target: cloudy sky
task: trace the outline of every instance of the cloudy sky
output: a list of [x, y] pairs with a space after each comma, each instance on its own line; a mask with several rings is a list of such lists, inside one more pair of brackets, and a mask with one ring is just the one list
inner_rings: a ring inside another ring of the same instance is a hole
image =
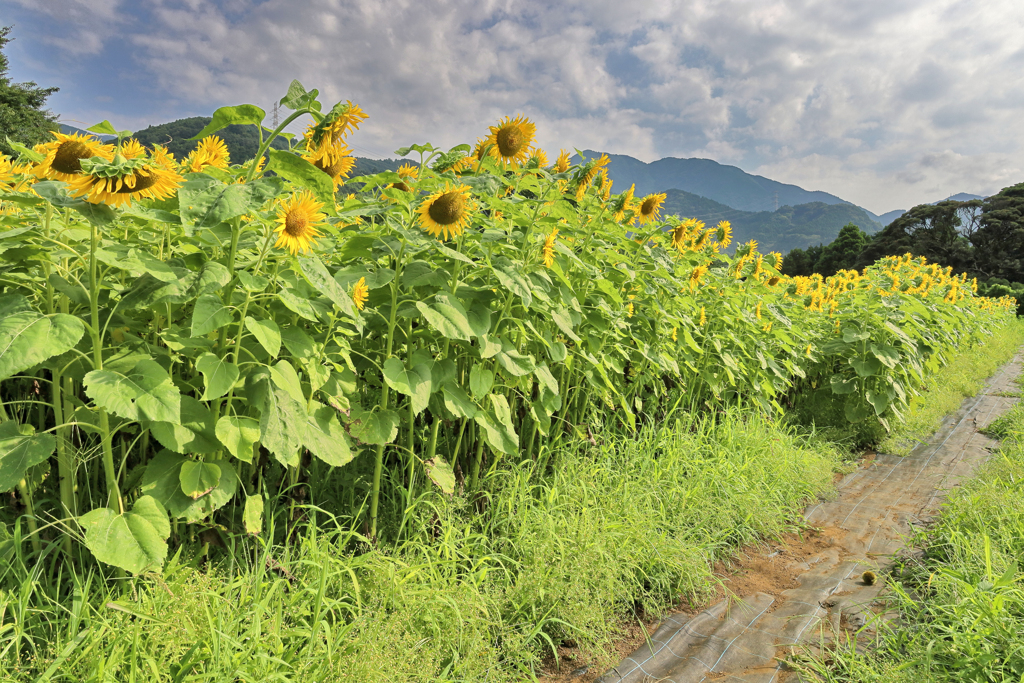
[[879, 213], [964, 192], [987, 195], [1024, 179], [1024, 4], [1017, 0], [631, 0], [227, 0], [0, 0], [0, 23], [15, 26], [7, 51], [13, 79], [61, 87], [49, 104], [66, 121], [78, 126], [109, 118], [119, 128], [137, 129], [187, 116], [207, 115], [221, 105], [251, 103], [270, 109], [295, 77], [329, 101], [352, 99], [372, 116], [352, 139], [358, 155], [384, 157], [403, 144], [428, 141], [446, 146], [473, 141], [501, 116], [523, 113], [537, 123], [539, 142], [545, 149], [590, 148], [652, 160], [667, 156], [708, 158], [809, 189], [827, 191]]

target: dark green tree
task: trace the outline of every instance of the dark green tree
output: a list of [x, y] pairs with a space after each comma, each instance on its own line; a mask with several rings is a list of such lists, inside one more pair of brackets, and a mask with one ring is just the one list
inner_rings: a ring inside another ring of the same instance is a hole
[[826, 277], [834, 274], [841, 269], [850, 269], [856, 266], [858, 257], [869, 241], [869, 237], [857, 224], [849, 223], [842, 228], [834, 241], [825, 247], [815, 265], [814, 271]]
[[809, 276], [815, 272], [817, 263], [825, 249], [822, 244], [810, 246], [806, 249], [796, 248], [787, 253], [783, 261], [783, 274], [790, 276]]
[[982, 204], [980, 219], [980, 226], [972, 237], [972, 241], [977, 253], [977, 270], [979, 275], [989, 278], [1001, 278], [1010, 282], [1024, 282], [1024, 182], [1003, 189], [999, 193], [988, 198]]
[[947, 200], [934, 204], [918, 205], [906, 212], [873, 237], [857, 258], [856, 267], [868, 266], [883, 257], [910, 253], [953, 268], [957, 272], [973, 272], [975, 268], [975, 254], [971, 241], [979, 229], [977, 217], [981, 210], [982, 200], [972, 200], [964, 202]]
[[7, 57], [3, 53], [3, 48], [13, 39], [9, 37], [12, 27], [0, 27], [0, 152], [13, 157], [15, 151], [9, 147], [6, 141], [8, 137], [17, 142], [30, 146], [52, 139], [50, 132], [58, 129], [55, 115], [44, 107], [46, 99], [59, 89], [55, 87], [41, 88], [35, 82], [12, 83], [8, 76], [9, 64]]

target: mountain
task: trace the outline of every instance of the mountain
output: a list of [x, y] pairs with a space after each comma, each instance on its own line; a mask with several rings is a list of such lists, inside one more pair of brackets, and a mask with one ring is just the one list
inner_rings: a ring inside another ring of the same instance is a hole
[[[212, 119], [208, 117], [191, 117], [149, 127], [134, 133], [132, 137], [144, 145], [151, 148], [155, 144], [163, 145], [180, 160], [198, 146], [198, 141], [188, 140], [203, 129]], [[258, 134], [252, 125], [230, 125], [216, 133], [227, 145], [232, 163], [243, 163], [255, 156], [260, 144]], [[396, 159], [374, 159], [355, 157], [356, 163], [349, 175], [353, 177], [378, 173], [385, 170], [396, 170], [405, 161]], [[114, 136], [98, 135], [61, 123], [61, 132], [68, 134], [77, 133], [98, 137], [105, 142], [117, 141]], [[288, 139], [278, 137], [270, 145], [276, 149], [288, 149]]]
[[776, 211], [743, 211], [692, 193], [676, 189], [665, 190], [666, 199], [662, 207], [662, 215], [699, 218], [709, 226], [726, 219], [732, 224], [734, 241], [738, 243], [756, 239], [760, 250], [786, 252], [794, 248], [831, 243], [844, 225], [852, 222], [871, 235], [882, 228], [862, 209], [851, 204], [828, 204], [824, 202], [810, 202], [792, 206], [782, 206]]
[[[637, 196], [661, 192], [673, 188], [702, 196], [732, 208], [750, 212], [773, 211], [779, 207], [818, 202], [830, 205], [851, 204], [836, 196], [822, 191], [809, 191], [792, 184], [787, 184], [747, 173], [735, 166], [724, 165], [712, 160], [695, 158], [683, 159], [670, 157], [647, 163], [629, 156], [609, 154], [608, 174], [618, 188], [625, 189], [635, 183]], [[587, 158], [599, 156], [600, 152], [585, 150], [584, 154]], [[878, 217], [865, 211], [874, 220]]]
[[878, 221], [883, 227], [888, 225], [897, 218], [904, 214], [907, 210], [894, 210], [878, 216]]

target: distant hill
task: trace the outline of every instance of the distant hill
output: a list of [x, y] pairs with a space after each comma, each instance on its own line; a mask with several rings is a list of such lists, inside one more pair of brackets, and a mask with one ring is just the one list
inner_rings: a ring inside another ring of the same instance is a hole
[[[708, 198], [732, 208], [750, 212], [771, 211], [778, 207], [818, 202], [830, 205], [851, 204], [836, 196], [822, 191], [809, 191], [795, 185], [782, 183], [760, 176], [747, 173], [735, 166], [724, 165], [712, 160], [695, 158], [683, 159], [670, 157], [647, 163], [629, 156], [609, 154], [608, 176], [615, 182], [617, 190], [635, 183], [637, 196], [666, 191], [671, 187]], [[587, 149], [583, 154], [590, 158], [602, 153]], [[873, 221], [878, 218], [865, 210]]]
[[[152, 126], [136, 132], [131, 136], [150, 149], [155, 144], [162, 144], [180, 160], [193, 151], [199, 142], [188, 140], [197, 134], [211, 121], [211, 117], [192, 117]], [[228, 147], [232, 164], [243, 163], [254, 157], [259, 147], [258, 133], [252, 125], [230, 125], [215, 134], [222, 138]], [[405, 161], [396, 159], [374, 159], [355, 157], [356, 161], [350, 177], [375, 174], [385, 170], [396, 170]], [[80, 133], [93, 136], [105, 141], [117, 140], [112, 136], [98, 135], [61, 123], [61, 131], [67, 134]], [[288, 141], [283, 138], [278, 138], [270, 145], [276, 149], [288, 149]]]
[[661, 214], [698, 218], [710, 226], [727, 219], [732, 224], [734, 241], [741, 242], [757, 239], [760, 250], [786, 252], [794, 248], [831, 243], [845, 224], [854, 223], [870, 235], [882, 229], [864, 210], [850, 204], [827, 204], [823, 202], [811, 202], [793, 206], [783, 206], [777, 211], [765, 211], [753, 212], [738, 210], [702, 196], [676, 189], [665, 190], [666, 198]]

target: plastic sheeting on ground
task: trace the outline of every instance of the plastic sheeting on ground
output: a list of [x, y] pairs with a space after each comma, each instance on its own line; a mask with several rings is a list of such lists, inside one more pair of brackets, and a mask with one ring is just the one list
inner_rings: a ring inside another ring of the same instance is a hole
[[854, 631], [872, 617], [872, 604], [884, 588], [883, 576], [870, 587], [862, 581], [863, 571], [883, 569], [904, 546], [912, 527], [924, 524], [936, 513], [947, 491], [968, 477], [988, 458], [995, 443], [979, 431], [1012, 406], [1017, 388], [1013, 381], [1023, 371], [1021, 354], [994, 374], [980, 394], [965, 401], [957, 413], [944, 419], [943, 427], [906, 457], [881, 455], [840, 480], [837, 499], [811, 506], [804, 512], [808, 525], [828, 530], [831, 544], [792, 567], [795, 587], [771, 594], [757, 593], [738, 601], [729, 598], [694, 616], [670, 615], [644, 645], [599, 679], [597, 683], [696, 682], [707, 680], [770, 683], [796, 678], [780, 661], [795, 643], [815, 641], [846, 628]]

